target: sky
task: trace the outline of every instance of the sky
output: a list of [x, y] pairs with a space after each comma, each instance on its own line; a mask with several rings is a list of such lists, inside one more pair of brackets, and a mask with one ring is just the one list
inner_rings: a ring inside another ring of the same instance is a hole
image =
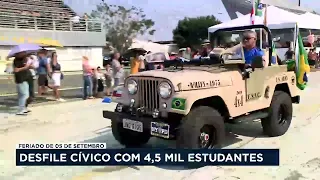
[[[185, 17], [193, 17], [210, 15], [214, 15], [218, 19], [223, 22], [230, 20], [230, 19], [221, 1], [219, 0], [106, 0], [104, 1], [110, 4], [121, 5], [127, 7], [136, 6], [134, 7], [142, 8], [147, 16], [147, 18], [152, 19], [155, 23], [154, 29], [157, 30], [153, 36], [145, 36], [141, 39], [148, 39], [154, 41], [159, 41], [172, 40], [172, 31], [176, 26], [179, 20], [183, 19]], [[84, 13], [90, 13], [102, 0], [63, 0], [68, 5], [80, 15]], [[309, 7], [320, 7], [320, 0], [301, 0], [301, 5]], [[298, 0], [288, 0], [290, 1], [298, 3]]]

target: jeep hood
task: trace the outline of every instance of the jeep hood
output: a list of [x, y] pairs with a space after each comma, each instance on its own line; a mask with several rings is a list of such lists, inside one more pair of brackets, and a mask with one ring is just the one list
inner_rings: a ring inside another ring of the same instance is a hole
[[155, 70], [142, 72], [132, 75], [129, 76], [132, 77], [145, 77], [162, 78], [166, 79], [170, 81], [174, 87], [175, 91], [180, 91], [196, 89], [216, 88], [218, 87], [231, 86], [232, 84], [232, 78], [231, 73], [227, 72], [219, 73], [211, 73], [213, 72], [195, 70], [185, 69], [186, 70], [173, 71], [169, 71]]

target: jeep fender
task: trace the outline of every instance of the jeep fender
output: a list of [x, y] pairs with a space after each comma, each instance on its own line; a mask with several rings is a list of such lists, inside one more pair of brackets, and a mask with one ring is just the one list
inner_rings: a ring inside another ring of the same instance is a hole
[[[232, 97], [228, 96], [226, 92], [230, 92], [232, 86], [227, 87], [213, 88], [209, 90], [210, 89], [204, 89], [191, 91], [187, 91], [177, 92], [174, 96], [174, 98], [178, 98], [185, 99], [186, 101], [184, 110], [180, 110], [171, 108], [169, 111], [170, 112], [185, 115], [187, 115], [190, 111], [192, 107], [200, 105], [205, 105], [209, 106], [214, 107], [214, 104], [218, 105], [218, 104], [223, 106], [220, 108], [226, 111], [224, 112], [229, 114], [228, 108], [226, 101], [230, 101], [233, 100], [233, 95]], [[200, 104], [203, 103], [205, 104]]]
[[275, 85], [273, 91], [281, 91], [285, 92], [289, 94], [293, 101], [293, 103], [298, 103], [299, 101], [299, 97], [301, 93], [301, 90], [298, 89], [296, 85], [297, 81], [296, 76], [294, 73], [295, 72], [288, 72], [284, 74], [289, 78], [285, 81], [281, 82], [276, 82], [276, 80], [274, 81]]

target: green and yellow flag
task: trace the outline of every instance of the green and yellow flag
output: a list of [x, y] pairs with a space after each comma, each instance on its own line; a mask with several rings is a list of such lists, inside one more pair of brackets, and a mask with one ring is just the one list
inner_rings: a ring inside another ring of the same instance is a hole
[[186, 99], [180, 98], [173, 98], [171, 105], [172, 109], [185, 110]]
[[255, 0], [255, 16], [263, 17], [261, 16], [263, 16], [263, 7], [262, 0]]
[[303, 90], [306, 88], [308, 80], [308, 74], [310, 71], [310, 66], [309, 66], [307, 53], [304, 47], [301, 35], [300, 36], [300, 32], [297, 38], [295, 53], [296, 57], [295, 62], [296, 60], [296, 71], [297, 83], [297, 87], [302, 90]]

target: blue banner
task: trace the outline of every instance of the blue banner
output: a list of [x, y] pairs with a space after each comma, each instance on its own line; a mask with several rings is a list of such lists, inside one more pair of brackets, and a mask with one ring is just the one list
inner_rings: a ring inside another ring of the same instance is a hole
[[197, 150], [187, 149], [16, 149], [16, 165], [19, 166], [100, 166], [116, 165], [118, 166], [147, 165], [158, 166], [156, 165], [175, 166], [253, 166], [279, 166], [279, 149], [201, 149]]

